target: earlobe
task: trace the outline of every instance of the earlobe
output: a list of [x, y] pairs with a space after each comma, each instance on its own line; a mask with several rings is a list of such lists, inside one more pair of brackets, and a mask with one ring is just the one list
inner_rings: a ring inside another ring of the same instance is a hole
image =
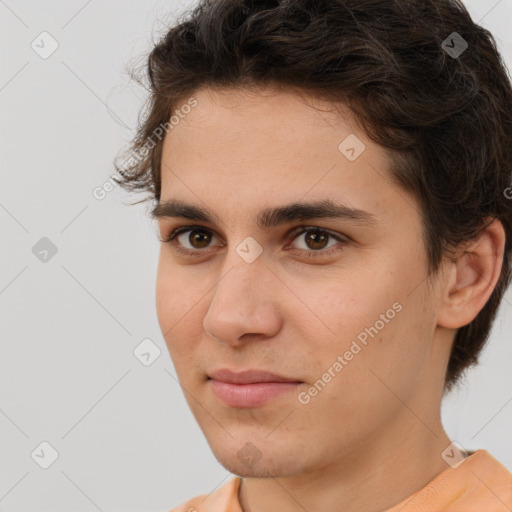
[[475, 318], [485, 305], [492, 293], [499, 279], [502, 267], [506, 235], [503, 226], [499, 220], [495, 219], [472, 240], [465, 244], [457, 255], [456, 261], [448, 263], [448, 277], [444, 286], [442, 284], [442, 293], [440, 309], [438, 317], [438, 325], [447, 328], [459, 328], [468, 324]]

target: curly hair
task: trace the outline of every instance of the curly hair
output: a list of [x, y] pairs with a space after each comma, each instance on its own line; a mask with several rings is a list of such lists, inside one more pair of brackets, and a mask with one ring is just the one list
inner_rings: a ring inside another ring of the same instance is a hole
[[512, 90], [510, 77], [491, 33], [474, 22], [460, 0], [202, 0], [171, 27], [152, 49], [146, 61], [149, 90], [145, 114], [125, 155], [116, 157], [114, 165], [119, 175], [113, 179], [126, 190], [144, 192], [154, 202], [160, 201], [162, 134], [172, 128], [172, 120], [193, 103], [192, 95], [204, 87], [233, 88], [267, 86], [310, 93], [319, 98], [348, 106], [368, 136], [392, 154], [391, 180], [418, 199], [430, 276], [438, 271], [443, 257], [474, 237], [495, 218], [502, 222], [507, 236], [500, 278], [486, 304], [472, 322], [457, 330], [445, 376], [445, 392], [449, 392], [467, 368], [478, 363], [478, 356], [487, 340], [499, 306], [511, 277], [512, 203], [510, 193], [512, 153]]

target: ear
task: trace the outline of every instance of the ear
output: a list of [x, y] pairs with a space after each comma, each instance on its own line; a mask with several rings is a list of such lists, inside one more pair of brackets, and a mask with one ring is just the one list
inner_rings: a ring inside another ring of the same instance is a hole
[[506, 235], [502, 224], [499, 220], [495, 219], [473, 239], [465, 244], [457, 253], [455, 261], [448, 263], [447, 279], [442, 289], [438, 319], [438, 326], [449, 328], [460, 328], [470, 323], [478, 314], [485, 305], [492, 293], [499, 279], [502, 267]]

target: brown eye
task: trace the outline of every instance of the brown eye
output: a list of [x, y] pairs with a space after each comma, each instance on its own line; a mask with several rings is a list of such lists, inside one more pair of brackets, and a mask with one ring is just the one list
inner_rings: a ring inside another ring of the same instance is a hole
[[306, 244], [310, 249], [319, 250], [324, 249], [327, 243], [330, 236], [321, 231], [317, 230], [312, 230], [306, 233], [305, 240]]
[[[301, 231], [297, 233], [298, 230], [294, 230], [293, 244], [287, 248], [291, 247], [294, 252], [298, 251], [301, 256], [310, 257], [320, 257], [330, 255], [341, 250], [349, 241], [341, 235], [332, 233], [324, 229], [316, 227], [308, 227], [300, 226]], [[174, 229], [168, 237], [159, 239], [163, 242], [170, 244], [176, 252], [188, 257], [203, 256], [212, 252], [207, 250], [213, 240], [216, 236], [215, 232], [200, 226], [186, 226]], [[294, 246], [301, 237], [304, 234], [302, 247]], [[329, 238], [333, 243], [329, 245]]]
[[177, 231], [171, 236], [169, 240], [185, 250], [193, 251], [205, 249], [210, 244], [213, 237], [211, 232], [203, 228], [190, 228], [186, 229], [182, 229]]
[[[291, 246], [294, 252], [298, 251], [302, 255], [306, 257], [319, 257], [331, 255], [336, 252], [340, 251], [349, 242], [342, 235], [334, 234], [317, 227], [308, 227], [301, 226], [301, 232], [296, 232]], [[329, 244], [329, 238], [334, 242]], [[297, 241], [302, 241], [302, 243], [297, 245]]]
[[182, 226], [174, 230], [166, 237], [160, 238], [160, 241], [170, 245], [177, 253], [189, 257], [202, 256], [208, 253], [207, 249], [215, 235], [215, 233], [208, 229], [201, 226]]
[[193, 248], [197, 249], [201, 249], [207, 246], [211, 239], [211, 234], [203, 230], [199, 230], [189, 230], [188, 242], [190, 243]]

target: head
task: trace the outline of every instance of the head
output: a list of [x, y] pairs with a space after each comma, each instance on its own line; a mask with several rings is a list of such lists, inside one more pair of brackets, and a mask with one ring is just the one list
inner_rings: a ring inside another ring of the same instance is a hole
[[[154, 207], [161, 244], [156, 293], [158, 319], [188, 402], [218, 459], [236, 474], [253, 474], [257, 470], [243, 461], [245, 449], [252, 458], [272, 453], [263, 472], [273, 475], [304, 471], [338, 453], [355, 453], [392, 423], [407, 417], [402, 400], [427, 412], [433, 424], [440, 400], [478, 360], [510, 278], [512, 223], [510, 172], [512, 160], [512, 86], [491, 33], [474, 23], [463, 5], [455, 0], [381, 1], [253, 1], [218, 0], [203, 1], [157, 43], [147, 60], [150, 85], [149, 106], [129, 151], [117, 165], [117, 181], [128, 190], [145, 192]], [[267, 404], [250, 407], [228, 406], [211, 390], [211, 372], [220, 368], [269, 370], [299, 383]], [[446, 39], [453, 48], [452, 32], [460, 34], [469, 46], [455, 58], [446, 51]]]

